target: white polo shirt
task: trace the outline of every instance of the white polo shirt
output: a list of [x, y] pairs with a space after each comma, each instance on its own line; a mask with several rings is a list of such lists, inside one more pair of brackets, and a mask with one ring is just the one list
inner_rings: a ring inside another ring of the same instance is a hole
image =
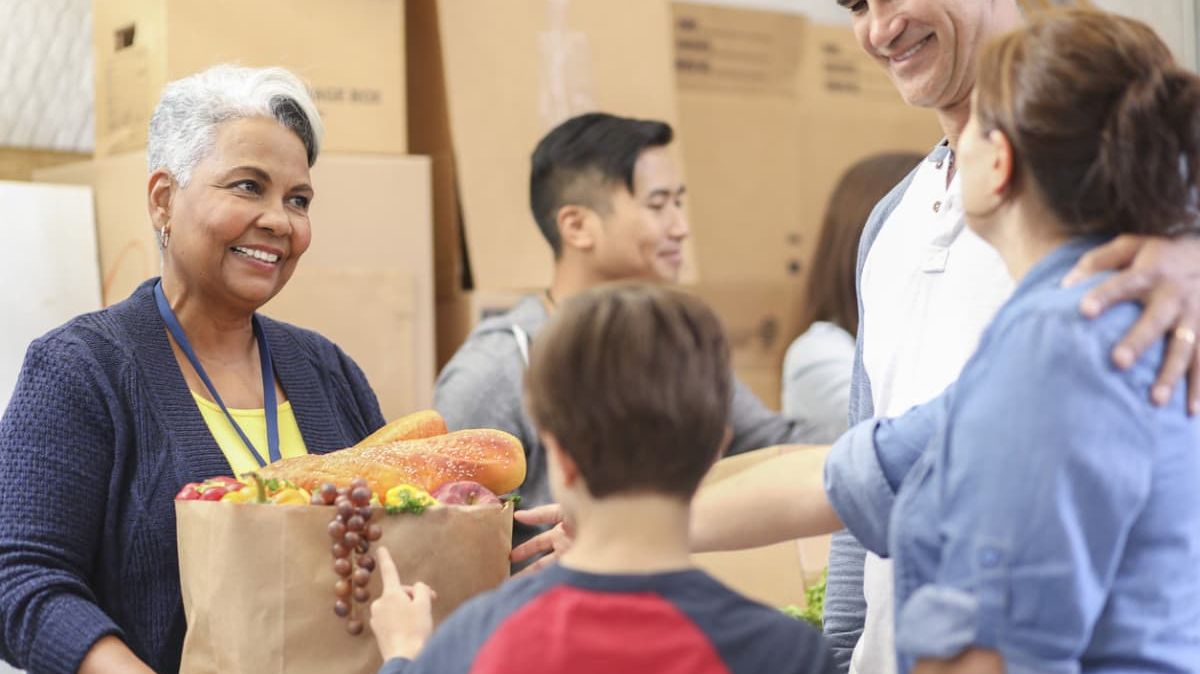
[[[884, 223], [866, 258], [861, 281], [863, 308], [863, 362], [871, 387], [875, 416], [899, 416], [912, 407], [933, 399], [957, 378], [965, 362], [975, 350], [983, 330], [1014, 289], [1014, 283], [997, 252], [966, 226], [962, 207], [960, 179], [957, 173], [947, 187], [951, 156], [948, 152], [944, 161], [923, 161], [899, 204]], [[891, 563], [868, 552], [864, 576], [864, 592], [868, 606], [863, 635], [852, 656], [851, 674], [893, 674], [896, 670], [893, 630], [894, 608]]]

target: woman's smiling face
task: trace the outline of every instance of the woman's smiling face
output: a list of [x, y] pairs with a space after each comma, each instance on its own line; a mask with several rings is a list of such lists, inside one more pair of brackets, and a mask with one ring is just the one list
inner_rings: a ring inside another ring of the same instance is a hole
[[232, 308], [257, 310], [283, 288], [312, 239], [308, 211], [313, 195], [305, 146], [296, 134], [268, 117], [252, 117], [226, 121], [217, 128], [212, 150], [196, 165], [186, 186], [173, 188], [168, 209], [169, 242], [165, 251], [164, 274], [187, 291]]

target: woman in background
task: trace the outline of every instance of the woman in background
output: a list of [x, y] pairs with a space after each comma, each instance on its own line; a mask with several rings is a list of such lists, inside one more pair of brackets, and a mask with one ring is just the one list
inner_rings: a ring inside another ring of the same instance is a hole
[[794, 339], [788, 349], [783, 364], [782, 389], [782, 411], [786, 416], [810, 419], [814, 425], [813, 442], [832, 442], [846, 430], [848, 422], [848, 401], [858, 319], [858, 309], [855, 278], [859, 239], [872, 209], [895, 186], [925, 158], [919, 153], [890, 153], [870, 156], [857, 162], [843, 174], [829, 200], [824, 216], [821, 232], [809, 271], [803, 304]]

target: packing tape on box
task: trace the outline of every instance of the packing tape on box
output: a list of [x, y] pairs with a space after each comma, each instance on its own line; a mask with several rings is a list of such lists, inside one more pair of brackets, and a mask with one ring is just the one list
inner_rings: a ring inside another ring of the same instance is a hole
[[591, 73], [591, 53], [586, 35], [569, 27], [570, 0], [546, 0], [547, 30], [539, 35], [539, 64], [540, 80], [539, 112], [544, 130], [549, 130], [571, 117], [597, 109], [593, 92]]

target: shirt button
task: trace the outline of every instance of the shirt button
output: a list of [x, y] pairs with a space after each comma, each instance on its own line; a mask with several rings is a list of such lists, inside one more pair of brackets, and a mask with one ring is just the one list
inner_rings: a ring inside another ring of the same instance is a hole
[[932, 208], [935, 213], [941, 212], [940, 211], [940, 210], [942, 203], [941, 201], [935, 201]]
[[997, 567], [1000, 563], [1002, 559], [1002, 554], [1000, 550], [991, 546], [986, 546], [980, 549], [978, 559], [980, 566], [985, 569], [989, 569]]
[[943, 160], [940, 160], [936, 163], [935, 168], [939, 170], [943, 168], [944, 162]]

